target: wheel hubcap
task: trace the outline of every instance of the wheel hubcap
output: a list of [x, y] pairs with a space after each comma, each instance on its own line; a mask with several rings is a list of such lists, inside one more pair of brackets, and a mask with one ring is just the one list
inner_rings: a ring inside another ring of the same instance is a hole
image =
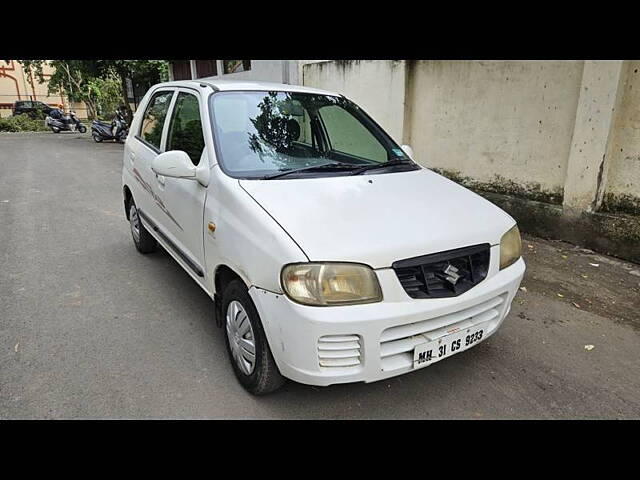
[[132, 234], [137, 244], [140, 239], [140, 221], [135, 206], [132, 206], [130, 212], [130, 221]]
[[255, 367], [255, 339], [253, 330], [247, 314], [241, 303], [237, 301], [232, 301], [227, 308], [226, 319], [226, 330], [229, 343], [233, 358], [237, 365], [244, 374], [249, 375], [252, 373]]

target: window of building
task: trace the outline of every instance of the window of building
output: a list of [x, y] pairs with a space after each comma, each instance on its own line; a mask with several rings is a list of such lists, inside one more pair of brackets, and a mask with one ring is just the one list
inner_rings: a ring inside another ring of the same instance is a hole
[[217, 75], [217, 68], [215, 60], [195, 60], [196, 68], [197, 78], [201, 78], [213, 76]]
[[192, 94], [180, 92], [176, 100], [167, 137], [166, 150], [180, 150], [186, 152], [194, 165], [198, 165], [205, 145], [202, 128], [198, 98]]
[[251, 60], [223, 60], [224, 72], [225, 74], [236, 73], [244, 71], [247, 71], [251, 69]]
[[140, 136], [144, 141], [154, 146], [155, 148], [160, 149], [161, 140], [163, 127], [173, 93], [172, 91], [161, 91], [154, 94], [149, 103], [146, 109], [141, 123]]
[[188, 80], [192, 79], [190, 64], [190, 60], [178, 60], [170, 62], [172, 63], [173, 80]]

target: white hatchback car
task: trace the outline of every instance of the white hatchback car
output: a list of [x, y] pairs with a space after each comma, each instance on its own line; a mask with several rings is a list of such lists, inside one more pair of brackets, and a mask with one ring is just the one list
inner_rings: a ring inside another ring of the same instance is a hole
[[275, 390], [288, 378], [311, 385], [375, 381], [419, 369], [471, 347], [494, 333], [505, 318], [525, 271], [518, 228], [510, 216], [484, 198], [413, 162], [411, 148], [398, 144], [359, 107], [341, 95], [311, 88], [273, 83], [199, 80], [157, 84], [148, 91], [135, 115], [124, 151], [123, 178], [124, 205], [135, 245], [141, 253], [152, 252], [159, 243], [213, 299], [216, 322], [224, 328], [229, 355], [237, 378], [250, 393], [263, 394]]

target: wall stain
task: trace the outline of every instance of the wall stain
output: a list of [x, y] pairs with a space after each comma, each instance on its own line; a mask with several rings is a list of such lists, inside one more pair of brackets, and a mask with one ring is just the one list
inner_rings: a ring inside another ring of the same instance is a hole
[[462, 175], [461, 171], [435, 168], [432, 168], [433, 171], [448, 178], [453, 181], [475, 191], [480, 191], [496, 193], [506, 195], [512, 195], [520, 198], [557, 205], [561, 205], [563, 200], [563, 188], [559, 187], [553, 190], [544, 189], [538, 182], [533, 182], [519, 183], [495, 173], [491, 181], [486, 182], [482, 182], [467, 176]]
[[634, 215], [640, 215], [640, 197], [629, 194], [621, 194], [619, 195], [609, 192], [605, 194], [600, 210], [604, 212], [617, 213], [624, 213]]

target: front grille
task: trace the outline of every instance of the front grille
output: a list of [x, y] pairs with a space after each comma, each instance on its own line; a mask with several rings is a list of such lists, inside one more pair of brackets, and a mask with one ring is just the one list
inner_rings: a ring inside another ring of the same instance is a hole
[[410, 297], [418, 299], [452, 297], [462, 294], [486, 278], [489, 266], [490, 250], [489, 243], [456, 249], [393, 262], [392, 267], [406, 292]]
[[427, 320], [388, 328], [381, 333], [380, 344], [381, 365], [383, 371], [390, 371], [413, 366], [413, 352], [415, 347], [420, 344], [437, 339], [445, 335], [486, 322], [490, 322], [490, 331], [505, 312], [506, 293], [481, 303], [453, 313]]
[[350, 367], [360, 365], [361, 361], [360, 342], [360, 337], [357, 335], [329, 335], [318, 338], [318, 351], [319, 365], [322, 367]]

